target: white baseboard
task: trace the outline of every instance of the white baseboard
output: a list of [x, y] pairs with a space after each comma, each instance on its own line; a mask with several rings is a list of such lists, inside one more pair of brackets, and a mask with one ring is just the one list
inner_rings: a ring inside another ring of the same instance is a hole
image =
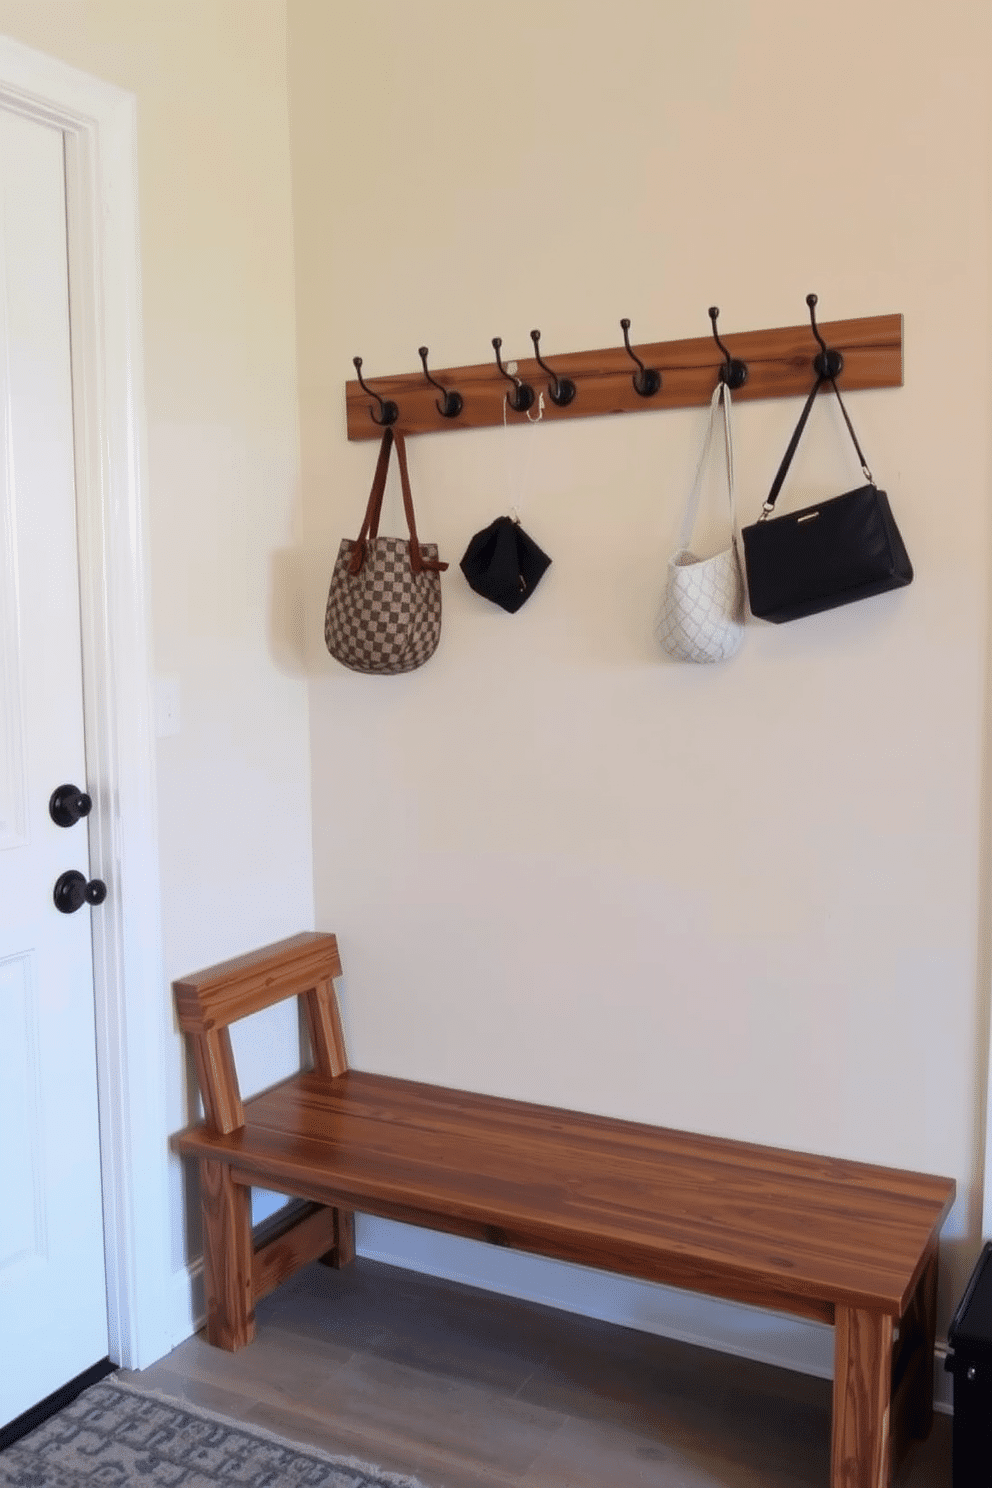
[[[424, 1274], [768, 1364], [829, 1379], [833, 1371], [833, 1330], [828, 1325], [801, 1321], [788, 1316], [529, 1255], [358, 1214], [356, 1226], [357, 1253], [363, 1257]], [[203, 1327], [205, 1319], [202, 1263], [199, 1259], [173, 1275], [173, 1347]], [[934, 1368], [934, 1402], [936, 1410], [949, 1414], [953, 1411], [952, 1380], [944, 1368], [946, 1343], [937, 1344]]]
[[833, 1329], [826, 1324], [797, 1322], [794, 1318], [607, 1273], [365, 1216], [358, 1216], [356, 1234], [358, 1254], [398, 1266], [620, 1325], [829, 1379], [833, 1368]]
[[173, 1273], [172, 1282], [171, 1332], [172, 1342], [173, 1349], [204, 1327], [206, 1322], [206, 1313], [203, 1284], [203, 1261], [199, 1259]]
[[953, 1415], [953, 1378], [945, 1369], [945, 1361], [950, 1351], [945, 1341], [938, 1341], [935, 1348], [934, 1371], [934, 1408], [942, 1414]]

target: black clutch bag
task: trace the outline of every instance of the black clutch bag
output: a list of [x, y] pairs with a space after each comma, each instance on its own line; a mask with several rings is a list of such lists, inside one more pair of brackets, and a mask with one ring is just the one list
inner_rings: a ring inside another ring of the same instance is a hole
[[[742, 529], [750, 608], [756, 617], [780, 623], [864, 599], [910, 583], [914, 572], [885, 492], [876, 488], [834, 379], [820, 375], [810, 393], [757, 523]], [[826, 380], [832, 384], [868, 484], [841, 495], [769, 521], [816, 396]]]
[[473, 590], [511, 613], [516, 612], [531, 595], [552, 561], [520, 526], [519, 522], [508, 516], [501, 516], [471, 539], [460, 565], [466, 579]]

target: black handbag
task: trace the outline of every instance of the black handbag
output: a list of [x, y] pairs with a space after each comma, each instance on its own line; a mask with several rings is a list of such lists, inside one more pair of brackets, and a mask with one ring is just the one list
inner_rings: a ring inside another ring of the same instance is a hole
[[531, 595], [551, 563], [551, 559], [521, 527], [518, 521], [508, 516], [501, 516], [471, 539], [460, 565], [466, 579], [473, 590], [511, 613], [517, 612]]
[[[750, 607], [754, 615], [777, 624], [864, 599], [911, 583], [913, 568], [891, 510], [887, 494], [875, 486], [835, 380], [821, 375], [810, 393], [757, 523], [742, 529]], [[828, 380], [834, 389], [868, 484], [821, 503], [769, 520], [816, 397]]]

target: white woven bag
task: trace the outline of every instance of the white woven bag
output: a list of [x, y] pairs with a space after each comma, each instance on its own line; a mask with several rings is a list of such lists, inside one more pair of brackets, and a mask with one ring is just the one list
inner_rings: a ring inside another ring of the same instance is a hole
[[[740, 647], [744, 632], [744, 584], [738, 552], [734, 500], [734, 478], [729, 389], [721, 380], [713, 393], [707, 430], [692, 490], [688, 500], [677, 550], [669, 560], [666, 592], [655, 632], [665, 652], [676, 660], [700, 663], [716, 662], [732, 657]], [[722, 406], [731, 535], [731, 546], [711, 557], [701, 559], [688, 548], [698, 512], [704, 472], [713, 440], [718, 405]]]

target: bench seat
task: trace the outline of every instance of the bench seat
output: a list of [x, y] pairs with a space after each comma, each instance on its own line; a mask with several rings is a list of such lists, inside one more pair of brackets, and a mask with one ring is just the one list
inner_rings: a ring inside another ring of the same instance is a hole
[[[176, 984], [180, 1021], [194, 1039], [208, 1119], [174, 1138], [175, 1148], [201, 1162], [209, 1339], [227, 1348], [243, 1347], [254, 1333], [254, 1302], [299, 1265], [320, 1256], [342, 1265], [352, 1254], [352, 1215], [359, 1211], [819, 1321], [836, 1328], [832, 1488], [883, 1488], [908, 1438], [927, 1434], [931, 1418], [938, 1232], [955, 1194], [950, 1179], [722, 1139], [428, 1085], [347, 1069], [331, 979], [340, 971], [334, 937], [306, 935]], [[286, 989], [303, 994], [317, 1065], [240, 1104], [227, 1033], [229, 1021], [287, 994]], [[250, 1231], [249, 1189], [255, 1185], [309, 1201], [291, 1225], [255, 1250]], [[324, 952], [325, 964], [311, 967], [314, 952]], [[231, 992], [239, 978], [248, 994]]]
[[328, 1079], [308, 1071], [245, 1103], [245, 1126], [222, 1138], [200, 1127], [179, 1140], [181, 1150], [201, 1157], [224, 1157], [234, 1173], [257, 1186], [538, 1254], [808, 1316], [833, 1324], [835, 1304], [880, 1310], [897, 1319], [904, 1313], [920, 1279], [936, 1217], [944, 1217], [948, 1182], [906, 1172], [706, 1137], [353, 1071]]

